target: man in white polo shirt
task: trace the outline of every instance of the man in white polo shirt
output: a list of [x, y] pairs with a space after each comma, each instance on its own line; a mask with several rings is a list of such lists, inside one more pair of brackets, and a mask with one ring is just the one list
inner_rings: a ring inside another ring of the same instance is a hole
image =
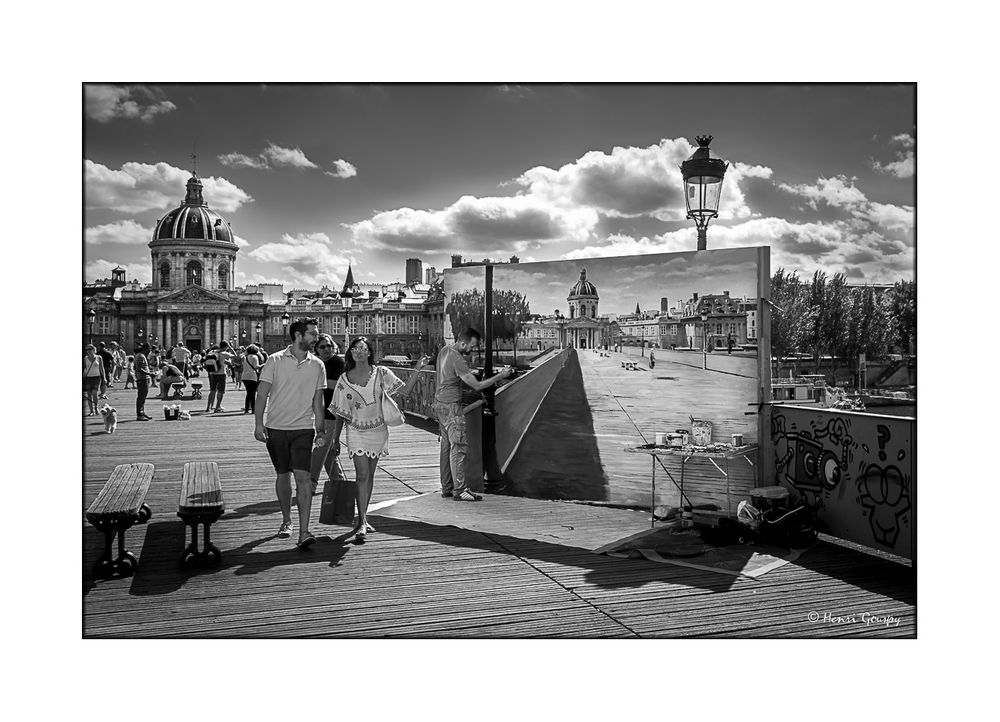
[[326, 373], [324, 363], [309, 351], [318, 337], [317, 318], [295, 320], [288, 328], [292, 343], [282, 352], [270, 355], [261, 370], [255, 403], [255, 439], [265, 443], [277, 475], [275, 490], [283, 518], [278, 534], [282, 538], [290, 538], [293, 527], [291, 517], [291, 476], [295, 477], [300, 529], [297, 546], [304, 549], [316, 541], [308, 529], [314, 486], [309, 477], [312, 447], [316, 434], [322, 434], [325, 426], [323, 392], [326, 387]]

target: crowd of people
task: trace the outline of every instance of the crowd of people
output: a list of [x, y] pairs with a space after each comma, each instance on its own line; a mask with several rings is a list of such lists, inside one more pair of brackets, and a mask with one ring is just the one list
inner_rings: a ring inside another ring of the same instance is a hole
[[[291, 513], [293, 486], [298, 509], [297, 547], [305, 549], [316, 541], [309, 529], [312, 504], [323, 468], [332, 482], [353, 484], [356, 513], [352, 533], [355, 543], [364, 543], [368, 534], [375, 531], [367, 517], [378, 460], [389, 453], [389, 427], [400, 415], [393, 397], [408, 396], [430, 358], [422, 356], [404, 383], [390, 368], [376, 364], [374, 348], [363, 335], [352, 340], [342, 356], [333, 337], [319, 332], [316, 318], [295, 319], [288, 327], [290, 344], [282, 351], [269, 355], [255, 345], [234, 348], [225, 342], [210, 346], [203, 354], [180, 345], [165, 350], [140, 341], [130, 357], [116, 343], [85, 346], [84, 391], [92, 416], [108, 388], [124, 374], [137, 388], [136, 420], [150, 420], [143, 407], [151, 384], [160, 383], [160, 398], [166, 399], [172, 386], [206, 371], [210, 387], [206, 413], [221, 412], [228, 378], [245, 389], [244, 413], [254, 413], [254, 439], [264, 443], [276, 475], [275, 492], [282, 517], [277, 536], [290, 539], [295, 528]], [[457, 501], [481, 501], [483, 497], [470, 489], [464, 472], [468, 444], [462, 398], [464, 386], [480, 392], [512, 374], [508, 367], [491, 377], [477, 380], [466, 359], [479, 348], [481, 337], [471, 328], [459, 334], [455, 342], [442, 348], [436, 359], [436, 391], [433, 405], [440, 428], [440, 466], [441, 496]], [[353, 480], [346, 477], [337, 458], [347, 456], [354, 466]]]

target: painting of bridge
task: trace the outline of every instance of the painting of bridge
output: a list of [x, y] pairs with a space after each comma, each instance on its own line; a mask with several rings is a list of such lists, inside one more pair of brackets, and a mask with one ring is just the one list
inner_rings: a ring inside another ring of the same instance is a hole
[[[517, 336], [518, 360], [528, 371], [498, 390], [495, 398], [496, 464], [510, 493], [534, 498], [589, 500], [624, 505], [679, 505], [682, 479], [687, 502], [734, 512], [739, 500], [747, 498], [760, 464], [754, 454], [723, 462], [688, 461], [681, 472], [682, 457], [657, 457], [625, 452], [625, 448], [653, 443], [658, 432], [691, 431], [692, 419], [711, 422], [711, 443], [730, 443], [733, 433], [742, 436], [744, 445], [757, 445], [760, 438], [758, 404], [762, 397], [762, 370], [756, 344], [746, 344], [746, 331], [722, 326], [721, 333], [734, 333], [742, 342], [728, 347], [711, 345], [709, 338], [721, 332], [704, 303], [717, 310], [715, 318], [742, 316], [743, 323], [762, 328], [756, 300], [767, 293], [767, 249], [732, 249], [636, 257], [511, 264], [494, 267], [494, 290], [516, 290], [530, 311], [521, 322], [551, 332], [545, 336], [526, 333], [523, 328]], [[445, 300], [484, 294], [482, 267], [450, 269], [445, 273]], [[482, 449], [470, 444], [469, 474], [483, 478]], [[470, 439], [477, 439], [482, 426], [481, 408], [467, 414]], [[626, 324], [642, 323], [648, 331], [630, 336], [622, 331]], [[652, 464], [659, 464], [655, 498], [650, 497]], [[688, 343], [666, 342], [665, 338], [688, 339]]]

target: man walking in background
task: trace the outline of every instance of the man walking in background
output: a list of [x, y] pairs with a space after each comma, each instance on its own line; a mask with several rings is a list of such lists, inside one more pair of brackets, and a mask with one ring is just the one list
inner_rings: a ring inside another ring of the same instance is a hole
[[207, 403], [206, 413], [213, 412], [213, 401], [215, 404], [214, 412], [224, 412], [225, 410], [222, 406], [222, 401], [226, 390], [227, 366], [233, 356], [229, 351], [229, 344], [223, 340], [219, 346], [213, 345], [205, 356], [204, 363], [209, 378], [210, 391]]

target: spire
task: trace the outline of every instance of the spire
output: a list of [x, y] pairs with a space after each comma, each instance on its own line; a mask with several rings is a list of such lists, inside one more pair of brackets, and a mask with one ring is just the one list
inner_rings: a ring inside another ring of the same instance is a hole
[[353, 277], [352, 268], [349, 263], [349, 266], [342, 293], [342, 295], [349, 292], [353, 293], [353, 289], [355, 288], [356, 284]]
[[637, 315], [641, 315], [641, 312], [638, 301], [637, 302], [635, 313]]

